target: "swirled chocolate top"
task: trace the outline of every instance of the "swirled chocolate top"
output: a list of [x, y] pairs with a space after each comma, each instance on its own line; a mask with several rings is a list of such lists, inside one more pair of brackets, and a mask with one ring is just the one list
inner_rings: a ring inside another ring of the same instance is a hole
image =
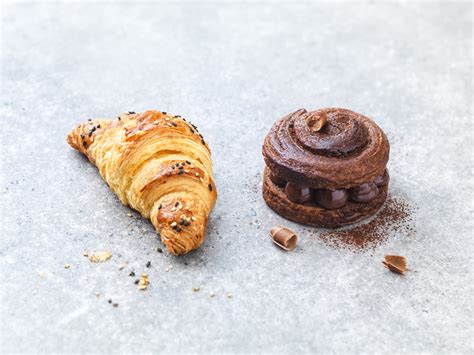
[[389, 158], [389, 142], [383, 131], [370, 119], [362, 115], [349, 110], [337, 108], [327, 108], [311, 112], [301, 109], [281, 119], [274, 124], [264, 141], [263, 154], [266, 164], [274, 174], [288, 182], [317, 189], [321, 188], [330, 189], [347, 188], [371, 181], [384, 172]]

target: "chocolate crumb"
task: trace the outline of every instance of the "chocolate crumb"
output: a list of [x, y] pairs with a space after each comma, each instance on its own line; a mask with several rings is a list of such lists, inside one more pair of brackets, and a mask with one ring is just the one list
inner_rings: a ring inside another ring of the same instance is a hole
[[146, 264], [147, 269], [148, 268], [151, 267], [151, 263], [149, 260]]
[[117, 303], [113, 303], [113, 307], [118, 307], [119, 304]]
[[156, 249], [158, 253], [163, 253], [163, 250], [162, 249], [158, 247], [157, 249]]
[[402, 234], [406, 236], [412, 236], [415, 232], [412, 215], [412, 208], [404, 199], [396, 197], [389, 196], [381, 210], [368, 222], [354, 227], [324, 232], [319, 235], [321, 239], [331, 246], [342, 249], [349, 249], [355, 251], [373, 249], [388, 239], [389, 236], [395, 234]]
[[131, 271], [128, 275], [128, 276], [132, 277], [136, 276], [135, 275], [134, 271]]

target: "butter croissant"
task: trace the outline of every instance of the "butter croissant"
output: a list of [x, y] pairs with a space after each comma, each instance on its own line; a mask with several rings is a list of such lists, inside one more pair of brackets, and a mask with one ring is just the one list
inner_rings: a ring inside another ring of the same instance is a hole
[[203, 243], [209, 215], [215, 204], [217, 196], [212, 174], [211, 154], [208, 146], [195, 126], [179, 116], [170, 115], [163, 112], [149, 110], [141, 114], [130, 112], [113, 119], [94, 119], [77, 126], [68, 134], [67, 141], [72, 147], [86, 155], [91, 162], [97, 166], [102, 177], [123, 203], [138, 211], [144, 218], [149, 218], [169, 251], [175, 255], [185, 254], [197, 248]]

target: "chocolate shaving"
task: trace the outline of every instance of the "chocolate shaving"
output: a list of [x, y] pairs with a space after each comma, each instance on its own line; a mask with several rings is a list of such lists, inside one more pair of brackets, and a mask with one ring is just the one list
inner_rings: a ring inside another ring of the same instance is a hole
[[327, 115], [324, 113], [316, 113], [310, 112], [306, 119], [308, 124], [309, 129], [313, 132], [317, 132], [321, 130], [326, 123], [327, 121]]
[[401, 274], [405, 274], [405, 273], [408, 269], [406, 263], [406, 258], [402, 256], [394, 255], [385, 255], [383, 263], [386, 268], [395, 273]]
[[297, 237], [294, 232], [286, 228], [279, 226], [272, 228], [270, 232], [270, 236], [272, 237], [272, 241], [278, 246], [283, 249], [289, 251], [293, 250], [296, 246], [297, 242]]

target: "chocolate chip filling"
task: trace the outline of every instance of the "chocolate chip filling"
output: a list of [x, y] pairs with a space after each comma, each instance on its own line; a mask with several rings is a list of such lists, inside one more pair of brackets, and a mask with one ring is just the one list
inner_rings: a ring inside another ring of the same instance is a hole
[[377, 186], [378, 187], [386, 186], [388, 184], [389, 180], [389, 176], [387, 170], [385, 170], [383, 175], [380, 175], [375, 178], [374, 182]]
[[273, 183], [279, 187], [285, 187], [286, 185], [286, 181], [277, 176], [277, 175], [270, 173], [270, 179]]
[[318, 204], [326, 209], [337, 209], [343, 207], [347, 203], [349, 195], [347, 190], [343, 189], [337, 190], [323, 189], [315, 190], [315, 200]]
[[368, 202], [374, 198], [378, 195], [379, 190], [377, 186], [374, 182], [369, 182], [361, 185], [350, 188], [349, 191], [350, 199], [355, 202]]
[[379, 188], [387, 185], [389, 181], [389, 176], [386, 169], [383, 175], [377, 176], [373, 182], [366, 183], [347, 189], [313, 189], [288, 182], [274, 174], [270, 174], [270, 180], [279, 187], [284, 188], [284, 191], [289, 200], [295, 203], [302, 204], [307, 203], [313, 200], [320, 206], [326, 209], [335, 209], [342, 208], [350, 199], [352, 202], [363, 203], [369, 202], [377, 196], [379, 192]]
[[312, 200], [312, 192], [310, 188], [306, 187], [302, 187], [292, 183], [287, 183], [285, 189], [285, 193], [288, 198], [289, 199], [293, 202], [301, 204], [309, 202]]

